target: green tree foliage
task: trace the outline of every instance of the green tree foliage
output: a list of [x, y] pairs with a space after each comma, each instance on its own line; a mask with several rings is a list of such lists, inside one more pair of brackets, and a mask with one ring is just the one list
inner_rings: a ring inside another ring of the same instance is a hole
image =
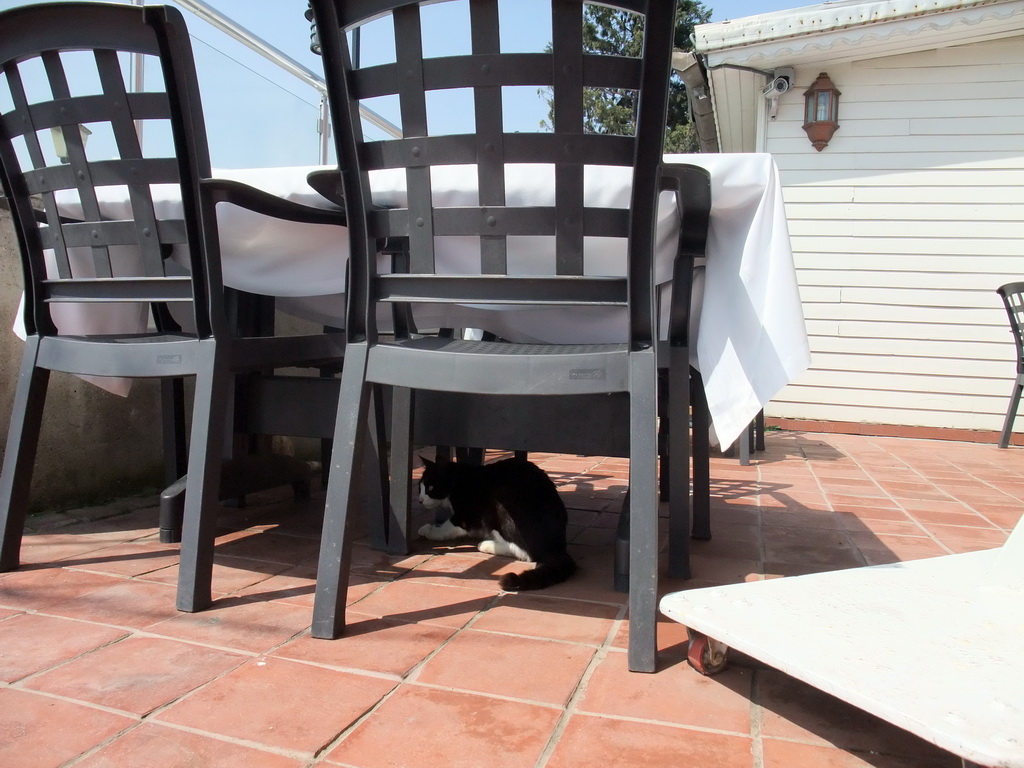
[[[636, 57], [641, 54], [643, 41], [643, 17], [628, 12], [591, 4], [585, 6], [583, 35], [585, 48], [591, 52], [613, 55]], [[634, 130], [636, 92], [611, 89], [588, 89], [584, 95], [585, 130], [593, 133], [632, 134]], [[669, 89], [668, 114], [665, 147], [665, 152], [697, 152], [699, 145], [694, 127], [690, 121], [685, 86], [677, 74], [673, 73]], [[677, 14], [674, 46], [678, 49], [686, 51], [692, 50], [691, 36], [695, 25], [708, 22], [712, 13], [698, 0], [677, 0]], [[554, 118], [549, 112], [549, 120]]]

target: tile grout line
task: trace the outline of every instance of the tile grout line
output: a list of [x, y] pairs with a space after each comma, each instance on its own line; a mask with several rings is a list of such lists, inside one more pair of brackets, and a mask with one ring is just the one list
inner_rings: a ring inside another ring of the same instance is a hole
[[[760, 574], [761, 580], [766, 579], [767, 563], [767, 547], [765, 539], [764, 524], [764, 508], [762, 501], [764, 482], [762, 467], [761, 462], [756, 465], [755, 483], [756, 481], [756, 493], [753, 498], [757, 524], [757, 539], [758, 543]], [[808, 461], [804, 455], [804, 462]]]
[[144, 717], [132, 712], [81, 699], [77, 699], [69, 696], [31, 688], [24, 688], [14, 684], [0, 685], [0, 690], [12, 690], [41, 696], [49, 699], [82, 706], [86, 708], [139, 721]]
[[[64, 764], [69, 767], [77, 764], [110, 743], [142, 725], [148, 723], [169, 727], [182, 732], [197, 734], [225, 742], [308, 762], [307, 754], [299, 751], [283, 749], [266, 743], [243, 739], [156, 719], [162, 713], [181, 702], [191, 698], [248, 663], [260, 658], [265, 658], [268, 653], [257, 653], [241, 649], [222, 646], [215, 646], [152, 633], [144, 629], [133, 629], [127, 635], [93, 649], [89, 652], [25, 678], [26, 679], [63, 666], [67, 663], [86, 657], [102, 648], [117, 644], [133, 638], [169, 640], [235, 654], [240, 657], [238, 664], [206, 680], [187, 691], [141, 715], [79, 699], [27, 688], [26, 691], [116, 714], [124, 715], [136, 719], [134, 724], [107, 740]], [[304, 629], [278, 644], [275, 649], [297, 637]]]
[[633, 717], [626, 715], [622, 715], [594, 712], [577, 708], [573, 714], [627, 723], [650, 725], [686, 732], [695, 732], [745, 738], [750, 738], [750, 731], [744, 732], [717, 728], [701, 725], [684, 723], [647, 717]]
[[142, 724], [143, 720], [138, 720], [123, 729], [78, 755], [60, 764], [60, 768], [69, 768], [80, 763], [100, 751], [104, 748], [139, 728]]
[[[957, 496], [943, 489], [932, 479], [926, 475], [913, 464], [901, 458], [911, 471], [934, 489], [941, 494], [971, 510], [973, 514], [977, 515], [995, 528], [1001, 528], [983, 514]], [[947, 459], [950, 466], [960, 473], [968, 475], [977, 483], [984, 486], [1009, 496], [990, 483], [980, 478], [973, 472]]]
[[[831, 492], [826, 489], [819, 474], [815, 471], [813, 463], [805, 454], [804, 456], [808, 469], [818, 488], [829, 511], [834, 515], [839, 514], [831, 497]], [[850, 531], [840, 519], [838, 530], [851, 551], [855, 552], [862, 565], [869, 565], [868, 561], [860, 547], [853, 539]], [[830, 443], [833, 449], [839, 452], [846, 458], [850, 459], [859, 470], [868, 477], [881, 492], [887, 496], [888, 492], [877, 482], [872, 473], [868, 472], [863, 466], [846, 451], [839, 446]]]
[[[895, 495], [882, 488], [888, 498], [922, 530], [927, 538], [940, 546], [948, 554], [953, 554], [953, 550], [940, 541], [912, 511], [908, 509]], [[892, 452], [876, 441], [871, 441], [872, 445], [897, 461], [934, 488], [938, 487], [924, 475], [908, 460]], [[942, 494], [955, 501], [960, 500], [943, 490]], [[851, 455], [851, 460], [863, 469], [863, 464]], [[899, 559], [903, 560], [902, 555]]]
[[155, 719], [160, 714], [178, 703], [195, 695], [252, 660], [242, 652], [239, 664], [206, 680], [193, 688], [141, 715], [89, 701], [33, 688], [21, 687], [21, 683], [75, 661], [80, 660], [101, 649], [112, 646], [136, 636], [146, 637], [145, 633], [135, 632], [41, 671], [25, 677], [13, 684], [0, 687], [13, 689], [135, 720], [131, 724], [105, 740], [62, 764], [62, 768], [75, 765], [144, 724], [150, 723], [170, 727], [183, 732], [198, 734], [228, 743], [245, 746], [261, 751], [301, 760], [307, 759], [305, 753], [282, 749], [269, 744], [239, 738]]
[[405, 674], [400, 676], [394, 687], [357, 718], [314, 754], [314, 759], [307, 764], [313, 766], [321, 764], [327, 756], [348, 738], [354, 731], [374, 714], [406, 684], [416, 684], [416, 678], [419, 672], [428, 661], [433, 658], [467, 628], [476, 622], [480, 615], [491, 608], [500, 597], [500, 592], [490, 600], [485, 608], [481, 609], [476, 615], [442, 642], [430, 653], [410, 668]]
[[557, 703], [492, 692], [483, 691], [476, 689], [459, 687], [452, 684], [432, 683], [415, 680], [403, 680], [403, 684], [417, 688], [450, 693], [464, 694], [470, 696], [505, 702], [528, 705], [528, 706], [560, 711], [564, 710], [564, 706]]
[[[871, 471], [858, 459], [838, 446], [832, 446], [839, 450], [865, 474], [869, 477], [882, 493], [884, 498], [895, 505], [899, 511], [903, 512], [925, 534], [923, 538], [929, 539], [951, 555], [953, 551], [940, 541], [925, 526], [900, 500], [878, 482]], [[860, 546], [849, 537], [850, 531], [844, 529], [845, 536], [867, 566], [869, 564]], [[912, 465], [902, 458], [886, 450], [885, 453], [914, 473], [922, 477]], [[821, 488], [829, 505], [834, 511], [832, 502], [824, 488]], [[871, 443], [880, 450], [885, 449], [875, 443]], [[902, 555], [898, 557], [899, 561], [903, 559]], [[875, 532], [871, 531], [873, 535], [878, 536]], [[812, 475], [815, 472], [812, 466]]]
[[420, 661], [411, 667], [403, 677], [401, 682], [417, 682], [419, 674], [424, 666], [444, 649], [457, 637], [462, 635], [465, 630], [469, 629], [478, 622], [482, 615], [496, 605], [504, 593], [500, 592], [489, 599], [485, 605], [472, 617], [443, 641]]
[[609, 629], [604, 641], [594, 654], [565, 705], [536, 763], [534, 768], [544, 768], [550, 759], [571, 719], [577, 710], [578, 706], [597, 667], [607, 658], [611, 648], [611, 644], [621, 629], [626, 613], [626, 605], [621, 605], [618, 611], [616, 618]]
[[265, 754], [272, 754], [311, 764], [311, 753], [298, 750], [291, 750], [256, 741], [235, 737], [212, 731], [208, 731], [163, 720], [152, 720], [151, 716], [155, 713], [148, 713], [137, 722], [117, 735], [62, 764], [60, 768], [69, 768], [80, 763], [107, 745], [144, 725], [151, 725], [155, 727], [165, 727], [178, 732], [200, 736], [231, 745], [244, 747]]
[[752, 759], [752, 768], [764, 768], [762, 721], [763, 710], [761, 703], [760, 680], [760, 669], [752, 668], [751, 673], [750, 716], [750, 728]]
[[[23, 686], [26, 681], [31, 681], [40, 676], [86, 658], [99, 651], [121, 643], [134, 636], [134, 631], [129, 631], [124, 635], [82, 652], [70, 658], [66, 658], [45, 668], [29, 674], [12, 682], [6, 683], [2, 686], [16, 690], [24, 690], [37, 693], [47, 693]], [[112, 708], [106, 708], [100, 705], [90, 703], [90, 705], [103, 709], [109, 709], [112, 713], [120, 714], [125, 711]], [[108, 626], [119, 631], [124, 631], [120, 628], [105, 624], [97, 626]], [[67, 698], [54, 694], [47, 694], [59, 699]], [[71, 701], [80, 701], [76, 699], [67, 699]]]
[[[981, 478], [974, 472], [954, 464], [958, 471], [968, 474], [975, 482], [984, 487], [994, 490], [1010, 499], [1019, 503], [1020, 500], [1000, 489], [991, 483]], [[997, 530], [1006, 530], [1001, 526], [997, 525], [983, 513], [976, 508], [975, 504], [967, 502], [957, 497], [952, 497], [969, 509], [976, 515], [991, 525]], [[934, 487], [938, 487], [934, 481], [930, 480]], [[921, 475], [927, 479], [927, 476]], [[1010, 529], [1012, 532], [1012, 525]]]

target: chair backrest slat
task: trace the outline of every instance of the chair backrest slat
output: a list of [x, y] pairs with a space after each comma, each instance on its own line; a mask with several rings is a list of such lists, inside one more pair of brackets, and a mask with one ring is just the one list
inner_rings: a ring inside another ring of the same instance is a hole
[[[95, 53], [98, 72], [104, 93], [108, 94], [113, 108], [120, 112], [120, 118], [111, 122], [119, 158], [135, 165], [142, 165], [143, 154], [122, 73], [115, 51], [102, 50]], [[134, 242], [139, 246], [145, 274], [154, 275], [163, 273], [163, 251], [157, 235], [157, 222], [149, 186], [136, 180], [134, 172], [125, 177], [133, 180], [127, 186], [131, 202], [135, 232]], [[162, 117], [170, 118], [169, 111]]]
[[[479, 85], [474, 90], [474, 101], [476, 136], [477, 180], [480, 206], [506, 206], [506, 194], [503, 162], [504, 150], [504, 134], [502, 120], [502, 91], [500, 85]], [[474, 57], [490, 57], [494, 63], [481, 65], [472, 69], [486, 73], [495, 66], [501, 67], [499, 24], [497, 3], [487, 0], [471, 0], [471, 44]], [[486, 274], [504, 274], [507, 270], [507, 242], [505, 236], [495, 235], [480, 238], [481, 256], [481, 273]]]
[[[82, 211], [82, 218], [89, 221], [99, 221], [101, 217], [90, 167], [86, 155], [84, 138], [77, 124], [64, 124], [63, 120], [57, 127], [64, 143], [68, 162], [73, 170]], [[43, 51], [41, 56], [53, 98], [67, 108], [73, 102], [64, 67], [57, 51]], [[99, 237], [91, 247], [93, 277], [109, 278], [113, 276], [108, 249]], [[73, 277], [74, 272], [69, 263], [62, 263], [59, 268]], [[66, 250], [62, 257], [68, 257]], [[73, 108], [66, 112], [74, 113]]]
[[[427, 136], [427, 115], [423, 77], [422, 35], [419, 8], [416, 4], [394, 9], [393, 13], [399, 78], [397, 91], [402, 116], [403, 130], [409, 136], [422, 137]], [[431, 183], [430, 168], [415, 161], [422, 151], [415, 142], [409, 150], [414, 162], [406, 167], [406, 179], [410, 220], [409, 236], [410, 240], [411, 268], [413, 272], [431, 272], [435, 271]]]
[[[19, 68], [12, 62], [4, 62], [3, 70], [14, 110], [3, 116], [4, 136], [19, 136], [23, 139], [31, 168], [41, 169], [46, 165], [33, 118], [36, 111], [30, 107]], [[34, 176], [43, 183], [29, 188], [25, 183], [27, 174], [21, 174], [19, 180], [25, 188], [25, 196], [37, 195], [44, 210], [47, 228], [52, 232], [60, 232], [59, 215], [52, 191], [55, 187], [48, 183], [57, 173], [43, 172]], [[49, 244], [53, 251], [57, 276], [63, 279], [71, 278], [66, 249], [60, 237], [49, 237]], [[16, 167], [19, 161], [11, 142], [4, 142], [0, 147], [0, 167]], [[7, 190], [6, 195], [12, 200], [12, 214], [21, 208], [22, 214], [34, 218], [33, 211], [24, 212], [24, 206], [18, 206], [18, 196]], [[59, 176], [66, 176], [69, 183], [73, 183], [73, 175], [70, 168], [61, 170]], [[30, 227], [30, 232], [38, 242], [38, 229]], [[23, 254], [28, 246], [23, 245]], [[31, 207], [31, 199], [26, 203]]]

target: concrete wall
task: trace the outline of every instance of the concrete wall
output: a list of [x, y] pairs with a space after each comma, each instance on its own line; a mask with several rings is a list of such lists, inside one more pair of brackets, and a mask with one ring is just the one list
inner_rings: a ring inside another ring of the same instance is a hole
[[[113, 395], [69, 374], [53, 373], [50, 380], [32, 489], [32, 510], [70, 508], [88, 502], [162, 487], [162, 463], [159, 382], [143, 380], [135, 381], [128, 397]], [[6, 450], [7, 430], [24, 345], [11, 329], [18, 311], [22, 288], [20, 261], [8, 210], [0, 208], [0, 448]]]

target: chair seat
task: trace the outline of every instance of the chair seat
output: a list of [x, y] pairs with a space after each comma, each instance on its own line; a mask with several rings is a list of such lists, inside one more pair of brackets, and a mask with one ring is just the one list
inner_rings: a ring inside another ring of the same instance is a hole
[[423, 337], [378, 344], [369, 351], [367, 379], [413, 388], [432, 389], [483, 394], [565, 394], [567, 390], [581, 394], [628, 390], [628, 344], [578, 345], [542, 345]]
[[44, 368], [80, 375], [138, 377], [166, 377], [192, 375], [197, 371], [197, 337], [188, 333], [167, 332], [136, 335], [58, 336], [41, 336], [36, 364]]

